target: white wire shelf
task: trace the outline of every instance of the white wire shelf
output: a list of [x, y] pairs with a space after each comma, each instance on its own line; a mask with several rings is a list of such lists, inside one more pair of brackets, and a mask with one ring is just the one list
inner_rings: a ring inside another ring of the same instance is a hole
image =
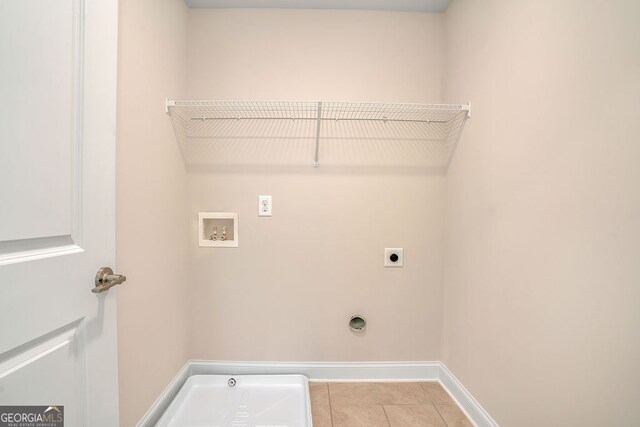
[[[193, 165], [221, 164], [223, 158], [232, 163], [242, 162], [242, 158], [254, 157], [254, 161], [268, 163], [280, 150], [280, 161], [312, 155], [314, 166], [319, 166], [321, 154], [334, 160], [334, 164], [356, 162], [384, 158], [404, 158], [416, 165], [447, 170], [452, 159], [465, 122], [470, 116], [470, 104], [417, 104], [383, 103], [264, 101], [184, 101], [166, 100], [166, 111], [171, 118], [177, 140], [186, 163]], [[367, 147], [372, 149], [367, 155]]]

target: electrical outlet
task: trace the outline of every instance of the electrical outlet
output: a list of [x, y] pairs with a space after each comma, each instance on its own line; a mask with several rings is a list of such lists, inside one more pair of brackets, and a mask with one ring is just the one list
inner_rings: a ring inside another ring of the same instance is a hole
[[271, 217], [272, 215], [272, 196], [270, 195], [266, 195], [262, 196], [259, 196], [258, 216], [267, 217]]
[[384, 252], [385, 256], [384, 261], [384, 267], [403, 267], [404, 258], [403, 255], [403, 248], [385, 248]]

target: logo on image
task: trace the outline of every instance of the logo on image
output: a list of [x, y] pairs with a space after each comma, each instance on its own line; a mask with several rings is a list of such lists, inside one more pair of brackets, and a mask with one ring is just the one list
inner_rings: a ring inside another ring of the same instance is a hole
[[0, 406], [0, 427], [64, 427], [64, 406], [45, 406]]

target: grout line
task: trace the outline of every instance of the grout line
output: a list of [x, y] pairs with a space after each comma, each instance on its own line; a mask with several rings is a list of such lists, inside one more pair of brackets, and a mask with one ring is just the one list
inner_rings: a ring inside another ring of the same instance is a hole
[[449, 425], [440, 412], [438, 408], [435, 403], [433, 405], [439, 415], [446, 426], [450, 426]]
[[[432, 403], [428, 403], [419, 402], [415, 403], [382, 403], [376, 405], [381, 405], [394, 406], [434, 406], [436, 405]], [[366, 405], [375, 405], [375, 403], [371, 404], [363, 404]], [[362, 405], [352, 405], [355, 406], [364, 406]]]
[[391, 427], [391, 424], [388, 416], [386, 412], [385, 405], [383, 405], [385, 404], [381, 405], [387, 421], [387, 424]]
[[419, 383], [422, 389], [427, 396], [431, 405], [433, 405], [435, 408], [435, 403], [429, 391], [423, 384], [424, 383]]
[[333, 421], [333, 412], [331, 400], [330, 388], [330, 384], [328, 381], [326, 384], [328, 400], [329, 404], [330, 417], [331, 423], [331, 427], [333, 427], [334, 422]]

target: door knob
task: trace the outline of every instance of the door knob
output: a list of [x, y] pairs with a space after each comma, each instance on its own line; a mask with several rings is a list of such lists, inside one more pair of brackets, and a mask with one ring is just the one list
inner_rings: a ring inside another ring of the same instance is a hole
[[105, 291], [116, 285], [120, 284], [126, 281], [126, 276], [117, 274], [113, 274], [112, 268], [106, 267], [102, 267], [97, 271], [95, 278], [95, 286], [92, 290], [93, 293], [100, 293]]

